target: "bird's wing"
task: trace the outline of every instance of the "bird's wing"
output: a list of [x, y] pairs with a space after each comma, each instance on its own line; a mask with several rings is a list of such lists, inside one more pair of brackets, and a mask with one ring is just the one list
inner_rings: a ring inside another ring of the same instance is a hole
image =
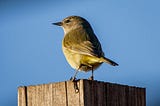
[[64, 48], [68, 49], [73, 52], [83, 54], [92, 56], [96, 56], [99, 57], [104, 55], [102, 50], [101, 45], [97, 38], [94, 34], [94, 33], [90, 31], [86, 32], [88, 31], [83, 31], [76, 30], [72, 31], [66, 34], [63, 40], [63, 44]]

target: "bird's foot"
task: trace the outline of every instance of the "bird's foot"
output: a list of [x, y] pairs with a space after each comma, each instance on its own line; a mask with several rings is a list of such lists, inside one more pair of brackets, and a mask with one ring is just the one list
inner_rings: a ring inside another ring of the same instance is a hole
[[74, 77], [72, 77], [71, 76], [70, 81], [72, 81], [74, 85], [75, 93], [78, 93], [79, 91], [79, 89], [77, 83], [78, 80]]
[[77, 81], [78, 80], [74, 81], [73, 80], [74, 86], [75, 93], [78, 93], [79, 91], [78, 84], [77, 86]]
[[92, 80], [93, 82], [94, 78], [92, 75], [89, 79], [88, 77], [88, 80]]
[[71, 77], [70, 80], [70, 81], [75, 82], [76, 80], [76, 78], [75, 77]]

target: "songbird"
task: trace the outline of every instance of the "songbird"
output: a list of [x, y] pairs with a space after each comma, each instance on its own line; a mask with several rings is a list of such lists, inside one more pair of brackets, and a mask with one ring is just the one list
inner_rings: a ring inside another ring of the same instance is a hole
[[64, 32], [64, 37], [62, 41], [62, 49], [66, 59], [70, 66], [76, 70], [76, 71], [73, 77], [72, 76], [72, 80], [75, 80], [78, 71], [86, 71], [84, 72], [92, 71], [92, 74], [90, 78], [91, 80], [95, 79], [93, 77], [93, 71], [97, 68], [104, 62], [109, 64], [113, 66], [117, 66], [119, 65], [115, 62], [105, 57], [100, 43], [93, 30], [91, 26], [87, 20], [79, 16], [69, 16], [61, 21], [61, 22], [54, 23], [52, 24], [60, 26], [63, 28]]

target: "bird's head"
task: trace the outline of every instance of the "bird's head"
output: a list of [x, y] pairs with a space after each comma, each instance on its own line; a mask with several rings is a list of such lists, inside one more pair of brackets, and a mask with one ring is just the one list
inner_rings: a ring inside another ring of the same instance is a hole
[[79, 28], [91, 28], [90, 23], [89, 25], [88, 21], [83, 18], [79, 16], [70, 16], [66, 18], [61, 21], [62, 22], [52, 23], [55, 25], [61, 26], [63, 29], [65, 33], [65, 34], [71, 31], [72, 30]]

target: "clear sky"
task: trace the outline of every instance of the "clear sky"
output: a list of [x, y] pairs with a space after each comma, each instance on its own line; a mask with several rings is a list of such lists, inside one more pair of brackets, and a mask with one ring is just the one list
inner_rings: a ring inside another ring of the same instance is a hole
[[[44, 83], [64, 81], [69, 79], [74, 74], [74, 70], [68, 64], [65, 59], [61, 49], [61, 42], [64, 34], [62, 28], [52, 25], [51, 23], [59, 21], [68, 16], [73, 15], [78, 15], [87, 19], [91, 24], [102, 45], [103, 50], [106, 56], [120, 64], [118, 67], [113, 67], [107, 64], [103, 64], [100, 68], [95, 71], [95, 80], [110, 82], [134, 86], [145, 87], [147, 92], [147, 106], [160, 106], [160, 100], [159, 102], [160, 94], [160, 42], [160, 1], [156, 0], [83, 0], [78, 1], [72, 0], [52, 0], [48, 1], [46, 0], [42, 1], [34, 0], [36, 1], [26, 0], [1, 0], [0, 3], [0, 86], [0, 106], [17, 106], [17, 86], [42, 84]], [[92, 73], [88, 73], [80, 72], [77, 77], [80, 78], [88, 78]]]

